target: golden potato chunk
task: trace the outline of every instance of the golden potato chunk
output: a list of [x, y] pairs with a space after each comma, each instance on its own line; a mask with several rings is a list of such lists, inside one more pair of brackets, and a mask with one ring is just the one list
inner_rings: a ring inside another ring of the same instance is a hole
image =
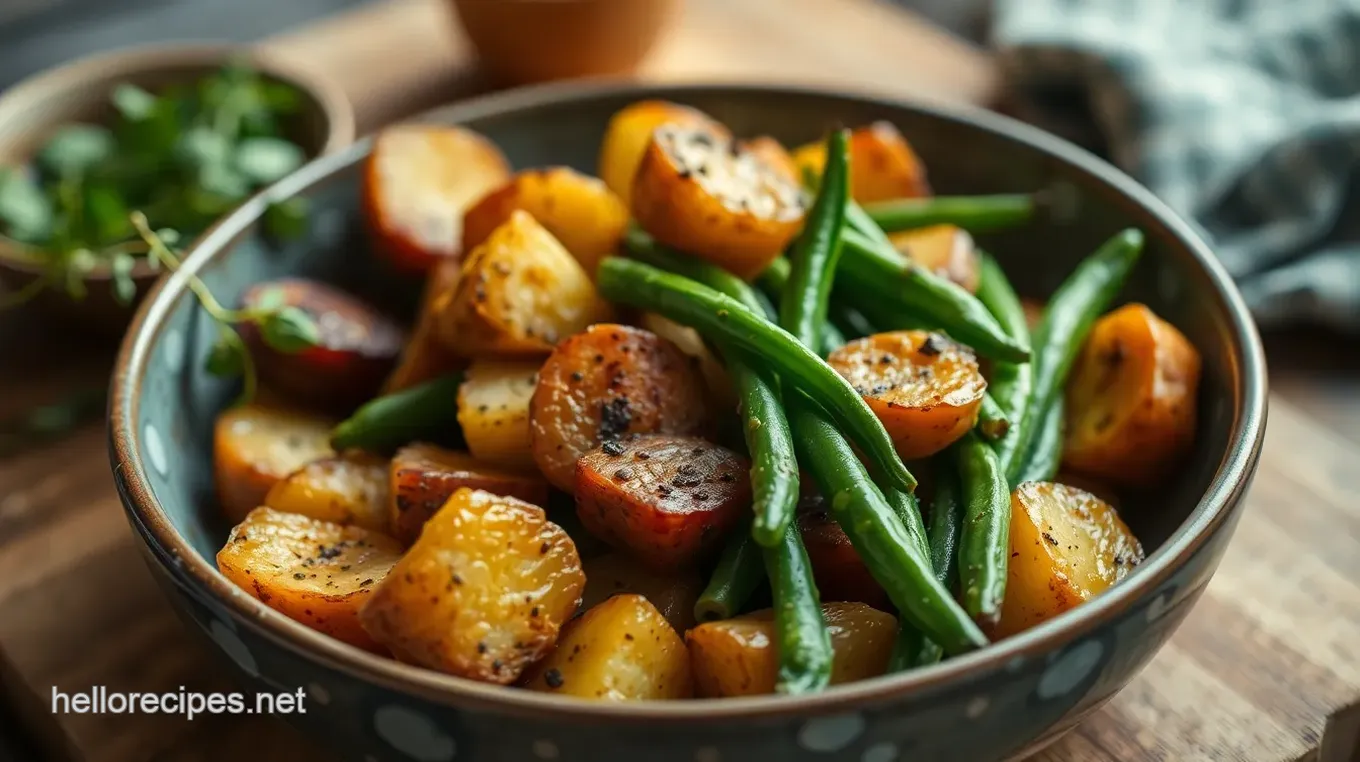
[[589, 609], [613, 596], [628, 593], [643, 596], [660, 612], [677, 632], [684, 632], [694, 625], [694, 604], [706, 584], [695, 570], [690, 569], [659, 573], [622, 554], [608, 553], [586, 560], [583, 565], [587, 580], [582, 606]]
[[[851, 173], [851, 193], [854, 200], [863, 203], [900, 198], [929, 196], [931, 192], [924, 166], [900, 131], [891, 123], [879, 121], [851, 131], [849, 146]], [[793, 160], [801, 168], [820, 176], [825, 163], [825, 145], [820, 142], [813, 142], [800, 147], [793, 152]]]
[[636, 433], [704, 434], [711, 428], [711, 414], [704, 383], [693, 363], [674, 344], [646, 331], [618, 324], [595, 325], [559, 345], [541, 368], [530, 407], [531, 444], [535, 463], [553, 485], [570, 493], [576, 485], [576, 461], [606, 439]]
[[402, 661], [472, 679], [501, 684], [515, 682], [525, 667], [546, 655], [556, 642], [559, 629], [577, 611], [585, 581], [574, 543], [561, 528], [546, 519], [543, 509], [521, 501], [463, 487], [429, 520], [419, 538], [360, 610], [360, 621], [369, 634]]
[[1013, 493], [1007, 586], [999, 623], [989, 633], [994, 639], [1012, 635], [1075, 607], [1124, 578], [1144, 557], [1143, 547], [1111, 506], [1090, 493], [1074, 487], [1048, 482], [1024, 482]]
[[611, 118], [602, 142], [599, 160], [599, 178], [629, 207], [633, 181], [644, 154], [656, 128], [668, 123], [705, 128], [719, 136], [729, 137], [727, 129], [707, 115], [693, 108], [659, 100], [647, 100], [632, 104], [622, 109]]
[[974, 426], [986, 385], [975, 356], [970, 349], [937, 333], [922, 331], [893, 331], [852, 341], [829, 354], [826, 361], [851, 383], [883, 423], [901, 457], [906, 460], [924, 458], [939, 452], [962, 436]]
[[257, 403], [230, 408], [219, 415], [214, 428], [214, 480], [220, 507], [231, 522], [239, 522], [264, 502], [266, 495], [275, 484], [309, 462], [334, 454], [329, 444], [330, 432], [335, 422], [327, 418], [266, 406]]
[[323, 458], [305, 465], [272, 487], [263, 501], [264, 505], [282, 512], [299, 514], [342, 525], [353, 525], [377, 532], [388, 533], [388, 461], [362, 452], [351, 452], [340, 456]]
[[654, 434], [607, 440], [577, 461], [575, 494], [578, 518], [590, 533], [657, 570], [679, 569], [699, 559], [715, 547], [749, 509], [751, 499], [750, 462], [734, 452], [696, 437]]
[[444, 449], [424, 442], [402, 447], [394, 456], [390, 465], [390, 480], [389, 522], [393, 536], [407, 545], [414, 542], [428, 520], [438, 512], [455, 492], [463, 487], [516, 498], [535, 505], [543, 506], [547, 504], [548, 486], [540, 476], [530, 470], [510, 470], [480, 462], [466, 452]]
[[802, 185], [801, 170], [785, 147], [777, 140], [772, 137], [764, 135], [742, 142], [742, 147], [762, 161], [771, 169], [795, 185]]
[[1071, 469], [1119, 484], [1146, 488], [1156, 486], [1180, 463], [1193, 443], [1197, 419], [1197, 400], [1202, 361], [1197, 350], [1182, 333], [1141, 304], [1128, 304], [1097, 320], [1072, 371], [1067, 388], [1067, 423], [1063, 462]]
[[388, 127], [377, 133], [363, 173], [363, 209], [376, 250], [397, 268], [412, 273], [429, 273], [442, 258], [460, 257], [463, 210], [510, 178], [510, 166], [498, 148], [484, 137], [463, 127], [407, 124]]
[[936, 225], [890, 234], [889, 238], [896, 249], [916, 264], [959, 285], [969, 292], [976, 292], [980, 275], [980, 265], [979, 256], [971, 235], [961, 228], [951, 225]]
[[466, 360], [450, 350], [439, 337], [437, 330], [438, 314], [434, 310], [436, 303], [452, 294], [461, 275], [461, 261], [446, 257], [434, 267], [427, 279], [415, 327], [398, 360], [397, 365], [385, 381], [381, 394], [387, 395], [413, 387], [459, 370], [467, 364]]
[[458, 392], [458, 419], [468, 448], [477, 459], [493, 465], [520, 470], [533, 469], [534, 461], [530, 448], [529, 407], [542, 363], [536, 360], [524, 361], [483, 359], [472, 362]]
[[[775, 692], [778, 670], [778, 657], [772, 611], [767, 609], [733, 618], [700, 624], [686, 634], [697, 697], [721, 697], [771, 694]], [[895, 617], [860, 603], [833, 602], [821, 605], [834, 651], [831, 684], [847, 683], [885, 674], [898, 626]]]
[[747, 280], [755, 277], [780, 255], [799, 230], [806, 210], [801, 188], [746, 149], [703, 128], [685, 128], [674, 124], [658, 127], [635, 176], [630, 208], [639, 225], [658, 241], [718, 265]]
[[526, 210], [573, 255], [592, 279], [599, 260], [616, 251], [621, 241], [629, 219], [628, 211], [623, 201], [600, 180], [577, 172], [567, 166], [521, 171], [506, 185], [484, 197], [465, 214], [463, 226], [463, 251], [471, 251], [485, 240], [518, 209]]
[[482, 355], [541, 355], [549, 352], [557, 342], [611, 316], [612, 308], [599, 296], [589, 276], [567, 250], [526, 212], [518, 209], [464, 260], [461, 280], [450, 296], [437, 303], [439, 337], [449, 348], [471, 358]]
[[694, 693], [689, 658], [684, 642], [653, 604], [641, 595], [624, 594], [614, 596], [591, 608], [582, 616], [565, 627], [556, 649], [534, 669], [524, 685], [531, 690], [603, 701], [632, 701], [688, 698]]
[[355, 526], [347, 526], [264, 507], [252, 511], [233, 531], [215, 558], [219, 569], [228, 579], [273, 609], [290, 618], [354, 646], [373, 651], [382, 650], [360, 625], [358, 613], [362, 604], [401, 557], [402, 547], [390, 537]]

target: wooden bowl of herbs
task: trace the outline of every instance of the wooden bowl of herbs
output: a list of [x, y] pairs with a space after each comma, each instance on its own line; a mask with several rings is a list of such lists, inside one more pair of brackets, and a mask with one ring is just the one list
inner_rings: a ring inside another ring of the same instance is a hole
[[[0, 289], [0, 312], [29, 301], [41, 302], [52, 313], [87, 327], [107, 328], [120, 333], [137, 299], [164, 269], [132, 223], [139, 211], [167, 242], [185, 247], [243, 201], [315, 157], [352, 142], [355, 117], [341, 88], [312, 72], [254, 50], [218, 45], [141, 47], [84, 58], [30, 78], [0, 96]], [[271, 223], [280, 237], [297, 234], [306, 224], [306, 207], [292, 200], [270, 208]]]

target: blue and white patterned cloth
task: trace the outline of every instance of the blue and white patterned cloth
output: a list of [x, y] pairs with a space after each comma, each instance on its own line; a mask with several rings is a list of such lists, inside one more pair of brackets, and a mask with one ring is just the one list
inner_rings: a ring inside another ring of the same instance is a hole
[[1200, 228], [1237, 281], [1261, 324], [1318, 323], [1360, 332], [1360, 185], [1351, 179], [1360, 163], [1360, 0], [997, 0], [993, 34], [1009, 82], [1026, 104], [1023, 117], [1079, 142], [1103, 144], [1109, 157]]

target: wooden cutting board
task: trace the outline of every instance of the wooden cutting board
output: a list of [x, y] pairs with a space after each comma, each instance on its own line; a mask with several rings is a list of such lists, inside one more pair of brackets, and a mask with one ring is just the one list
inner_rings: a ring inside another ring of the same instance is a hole
[[[1266, 448], [1248, 509], [1217, 577], [1173, 640], [1127, 690], [1038, 759], [1048, 762], [1277, 761], [1350, 762], [1360, 731], [1360, 445], [1340, 438], [1279, 398], [1273, 400]], [[222, 690], [229, 684], [217, 663], [179, 624], [143, 566], [110, 480], [103, 428], [95, 425], [55, 445], [0, 463], [0, 687], [50, 752], [65, 758], [110, 762], [264, 759], [321, 760], [314, 746], [283, 724], [263, 717], [208, 716], [189, 722], [169, 715], [52, 715], [51, 690], [78, 691], [100, 684], [119, 691]], [[848, 89], [986, 103], [995, 92], [996, 76], [987, 56], [901, 11], [867, 0], [688, 0], [674, 30], [644, 66], [642, 76], [654, 79], [728, 79], [813, 82]], [[469, 52], [436, 0], [391, 0], [269, 42], [271, 49], [318, 65], [347, 84], [364, 130], [479, 89]], [[28, 354], [6, 353], [0, 369], [0, 417], [78, 384], [102, 383], [109, 356], [80, 349], [57, 356], [36, 341]]]

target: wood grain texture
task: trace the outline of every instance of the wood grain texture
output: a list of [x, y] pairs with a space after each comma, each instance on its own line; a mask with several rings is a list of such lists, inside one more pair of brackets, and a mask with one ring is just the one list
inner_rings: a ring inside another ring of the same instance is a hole
[[[1266, 449], [1245, 518], [1216, 578], [1173, 640], [1132, 684], [1068, 736], [1035, 757], [1044, 762], [1129, 762], [1223, 760], [1234, 762], [1350, 762], [1360, 723], [1360, 680], [1360, 441], [1328, 429], [1329, 413], [1360, 397], [1360, 374], [1345, 366], [1318, 376], [1291, 360], [1282, 374], [1273, 354], [1274, 381], [1296, 404], [1274, 397]], [[183, 630], [145, 570], [109, 479], [103, 427], [92, 426], [61, 442], [0, 464], [0, 686], [53, 755], [103, 762], [203, 762], [243, 758], [321, 760], [309, 743], [279, 721], [260, 717], [207, 717], [190, 722], [168, 715], [52, 715], [51, 689], [215, 690], [228, 684], [216, 660]], [[889, 6], [866, 0], [688, 0], [677, 25], [642, 66], [641, 77], [658, 80], [749, 80], [814, 83], [852, 90], [987, 103], [995, 93], [997, 75], [984, 54]], [[476, 91], [482, 84], [441, 0], [387, 0], [268, 42], [272, 49], [319, 67], [344, 82], [360, 113], [361, 131]], [[0, 319], [0, 417], [80, 384], [101, 381], [109, 353], [82, 349], [53, 355], [23, 321]]]

